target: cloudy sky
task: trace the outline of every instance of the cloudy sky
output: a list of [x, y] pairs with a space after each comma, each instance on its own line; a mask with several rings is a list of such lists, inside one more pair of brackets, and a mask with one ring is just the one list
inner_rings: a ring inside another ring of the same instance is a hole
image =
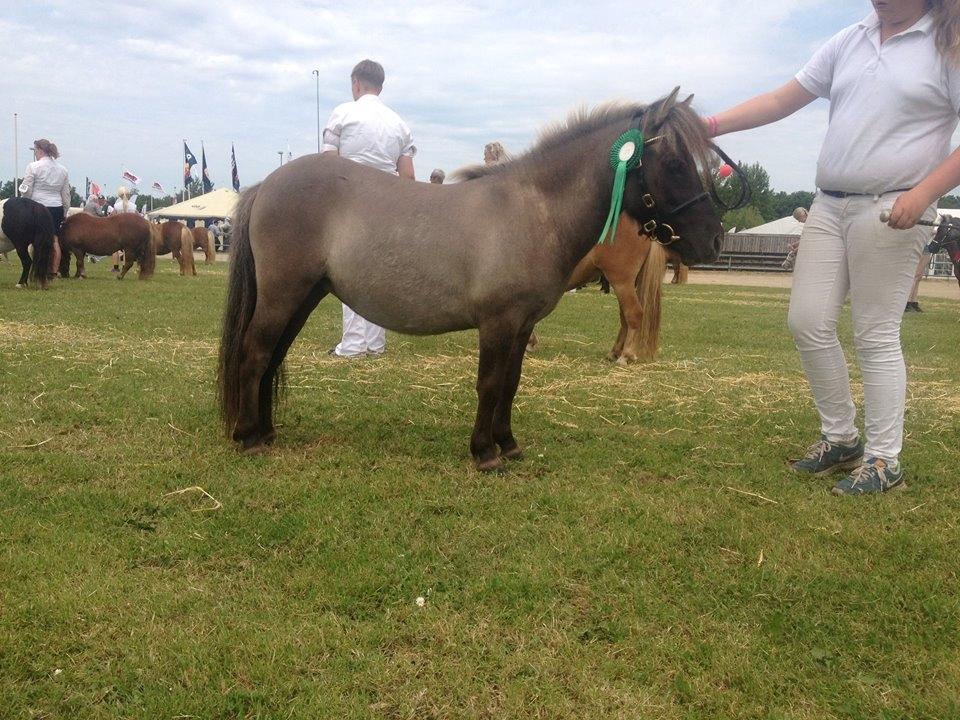
[[[140, 176], [145, 190], [157, 179], [168, 189], [181, 185], [183, 138], [199, 159], [202, 139], [215, 185], [230, 186], [229, 144], [235, 143], [242, 184], [258, 181], [279, 164], [278, 150], [298, 156], [317, 150], [316, 68], [318, 72], [321, 125], [335, 105], [349, 99], [349, 69], [364, 56], [381, 61], [388, 75], [382, 98], [409, 123], [420, 151], [414, 163], [421, 180], [436, 166], [449, 170], [481, 160], [483, 144], [496, 139], [515, 152], [529, 146], [539, 129], [577, 107], [614, 99], [653, 100], [680, 84], [702, 114], [711, 114], [788, 80], [824, 40], [871, 11], [868, 0], [636, 0], [632, 2], [508, 2], [412, 0], [408, 2], [277, 0], [273, 2], [166, 0], [145, 4], [66, 0], [8, 2], [0, 21], [0, 128], [0, 176], [11, 179], [14, 168], [13, 113], [19, 113], [19, 167], [24, 168], [32, 139], [45, 136], [57, 143], [75, 185], [88, 175], [113, 193], [124, 167]], [[796, 115], [773, 126], [724, 138], [720, 144], [737, 160], [762, 163], [777, 190], [813, 189], [816, 158], [826, 125], [826, 102], [818, 101]]]

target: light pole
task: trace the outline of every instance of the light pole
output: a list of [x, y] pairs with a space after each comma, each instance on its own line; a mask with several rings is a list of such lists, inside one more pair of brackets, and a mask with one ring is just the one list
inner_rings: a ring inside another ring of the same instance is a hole
[[15, 161], [14, 184], [14, 196], [19, 198], [19, 169], [18, 148], [19, 144], [18, 127], [18, 114], [14, 112], [14, 151]]
[[315, 68], [312, 72], [316, 77], [316, 113], [317, 135], [317, 149], [318, 155], [321, 151], [321, 142], [320, 119], [319, 83], [319, 70]]
[[278, 151], [279, 159], [279, 165], [282, 166], [283, 162], [283, 157], [284, 153], [281, 149], [281, 151]]

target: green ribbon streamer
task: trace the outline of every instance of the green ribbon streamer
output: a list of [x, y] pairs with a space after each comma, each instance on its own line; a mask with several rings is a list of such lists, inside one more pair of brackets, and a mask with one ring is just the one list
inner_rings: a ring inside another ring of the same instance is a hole
[[[607, 217], [605, 225], [597, 242], [598, 245], [604, 243], [608, 236], [612, 244], [619, 222], [619, 218], [621, 213], [627, 172], [640, 166], [644, 143], [643, 133], [637, 129], [631, 129], [620, 136], [611, 147], [610, 156], [610, 162], [615, 171], [610, 210]], [[633, 151], [630, 156], [625, 159], [621, 157], [621, 150], [629, 143], [633, 143]]]

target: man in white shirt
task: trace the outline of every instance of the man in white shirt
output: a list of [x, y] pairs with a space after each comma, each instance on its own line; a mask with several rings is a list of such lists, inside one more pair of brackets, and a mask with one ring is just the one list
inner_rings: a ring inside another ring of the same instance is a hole
[[[322, 153], [333, 153], [367, 166], [411, 180], [415, 180], [413, 161], [416, 150], [409, 128], [403, 120], [380, 100], [385, 75], [382, 65], [370, 60], [363, 60], [354, 67], [351, 76], [353, 102], [344, 103], [335, 108], [324, 130]], [[343, 304], [343, 330], [341, 342], [330, 351], [340, 357], [354, 358], [369, 355], [381, 355], [385, 349], [385, 330], [363, 318]]]

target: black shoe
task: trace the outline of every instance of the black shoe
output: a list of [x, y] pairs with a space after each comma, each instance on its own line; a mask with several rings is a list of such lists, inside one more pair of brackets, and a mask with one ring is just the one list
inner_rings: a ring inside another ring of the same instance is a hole
[[906, 305], [904, 312], [923, 312], [919, 305], [918, 301], [908, 301]]

